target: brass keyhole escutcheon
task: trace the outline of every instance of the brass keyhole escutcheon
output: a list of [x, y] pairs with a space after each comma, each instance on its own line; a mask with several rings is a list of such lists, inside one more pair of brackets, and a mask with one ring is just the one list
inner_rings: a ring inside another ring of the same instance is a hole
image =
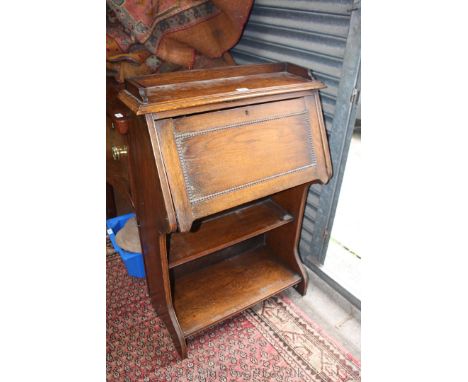
[[128, 153], [128, 147], [126, 146], [112, 146], [111, 151], [112, 149], [112, 155], [114, 160], [119, 160], [122, 156], [126, 156]]

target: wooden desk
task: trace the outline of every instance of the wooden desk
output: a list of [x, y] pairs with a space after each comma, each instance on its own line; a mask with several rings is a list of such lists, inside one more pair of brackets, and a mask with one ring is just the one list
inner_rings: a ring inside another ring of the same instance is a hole
[[299, 258], [297, 250], [307, 192], [311, 182], [327, 182], [331, 175], [331, 165], [318, 91], [325, 86], [310, 76], [308, 70], [291, 64], [281, 63], [229, 67], [146, 76], [129, 80], [118, 97], [131, 111], [127, 119], [131, 187], [137, 215], [150, 296], [154, 307], [165, 323], [181, 356], [187, 356], [186, 338], [291, 286], [304, 295], [307, 287], [307, 275]]

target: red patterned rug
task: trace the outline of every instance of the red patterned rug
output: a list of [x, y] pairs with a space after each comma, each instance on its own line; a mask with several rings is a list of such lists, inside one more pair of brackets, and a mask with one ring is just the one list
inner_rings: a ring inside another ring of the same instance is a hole
[[153, 310], [148, 296], [145, 280], [133, 278], [127, 275], [124, 265], [107, 241], [107, 358], [106, 363], [107, 381], [178, 381], [284, 381], [293, 382], [316, 381], [360, 381], [360, 363], [330, 338], [289, 300], [283, 297], [273, 297], [260, 304], [197, 335], [188, 339], [188, 359], [180, 359], [163, 324]]

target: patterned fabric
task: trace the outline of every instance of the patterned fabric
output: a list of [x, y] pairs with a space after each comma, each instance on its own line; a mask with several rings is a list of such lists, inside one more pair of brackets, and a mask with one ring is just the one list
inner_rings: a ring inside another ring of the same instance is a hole
[[107, 246], [107, 380], [131, 382], [168, 381], [178, 382], [187, 381], [280, 381], [297, 382], [314, 381], [345, 382], [360, 381], [360, 363], [328, 337], [289, 300], [278, 297], [271, 298], [249, 310], [210, 328], [199, 334], [188, 339], [188, 359], [181, 360], [164, 325], [152, 308], [148, 295], [145, 280], [128, 277], [119, 256], [111, 249], [109, 240]]
[[106, 48], [107, 67], [120, 81], [129, 76], [158, 72], [164, 62], [191, 68], [195, 66], [198, 56], [204, 62], [208, 59], [219, 57], [233, 46], [239, 38], [251, 8], [252, 0], [107, 0], [107, 23]]

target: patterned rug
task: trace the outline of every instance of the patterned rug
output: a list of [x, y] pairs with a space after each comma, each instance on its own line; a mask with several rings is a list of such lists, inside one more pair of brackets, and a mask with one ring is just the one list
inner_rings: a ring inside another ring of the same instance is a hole
[[147, 292], [145, 280], [129, 277], [121, 260], [113, 250], [108, 239], [107, 244], [107, 356], [106, 365], [107, 381], [175, 381], [214, 381], [284, 381], [293, 382], [316, 381], [360, 381], [360, 363], [330, 338], [286, 297], [273, 297], [234, 317], [214, 326], [195, 336], [188, 339], [188, 358], [181, 361], [163, 324], [153, 310]]

